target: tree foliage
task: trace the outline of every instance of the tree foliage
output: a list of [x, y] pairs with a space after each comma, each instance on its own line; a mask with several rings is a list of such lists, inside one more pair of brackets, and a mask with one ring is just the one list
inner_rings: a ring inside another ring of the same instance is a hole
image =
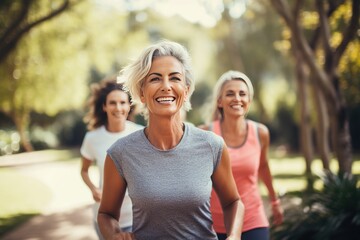
[[[95, 69], [105, 75], [116, 73], [133, 57], [139, 54], [145, 45], [163, 38], [173, 39], [186, 45], [198, 56], [203, 55], [206, 37], [207, 36], [196, 30], [197, 27], [178, 17], [165, 22], [150, 10], [123, 12], [90, 2], [82, 2], [64, 12], [55, 19], [44, 21], [25, 35], [0, 65], [2, 79], [0, 83], [1, 87], [0, 110], [6, 113], [12, 118], [20, 133], [24, 149], [31, 150], [31, 146], [27, 140], [26, 134], [30, 121], [29, 117], [31, 112], [43, 113], [47, 115], [54, 115], [61, 111], [82, 107], [87, 95], [90, 69]], [[36, 19], [48, 6], [48, 1], [43, 0], [30, 3], [27, 15], [27, 19]], [[207, 72], [209, 57], [195, 63], [203, 72]], [[173, 31], [172, 27], [177, 24], [182, 25], [182, 32]], [[139, 21], [139, 15], [149, 18], [151, 22]], [[187, 41], [187, 36], [197, 34], [191, 41]]]
[[47, 21], [67, 10], [71, 4], [70, 0], [52, 1], [51, 3], [43, 4], [43, 1], [25, 0], [5, 0], [0, 3], [0, 48], [0, 62], [6, 59], [9, 54], [15, 49], [22, 38], [30, 31], [42, 23]]
[[[89, 83], [101, 80], [91, 78], [91, 71], [99, 72], [97, 76], [115, 74], [147, 45], [164, 38], [180, 42], [188, 48], [191, 54], [198, 88], [194, 96], [194, 109], [188, 116], [198, 124], [201, 120], [202, 104], [206, 103], [206, 98], [217, 78], [225, 71], [232, 69], [243, 71], [254, 81], [256, 96], [252, 117], [271, 125], [279, 100], [285, 100], [288, 107], [293, 107], [294, 97], [293, 73], [289, 70], [292, 63], [287, 56], [283, 56], [276, 50], [291, 45], [285, 41], [277, 42], [282, 30], [279, 19], [263, 1], [248, 1], [246, 11], [234, 17], [234, 12], [242, 1], [236, 0], [219, 2], [217, 6], [207, 5], [201, 0], [193, 2], [199, 5], [217, 21], [214, 25], [205, 27], [199, 22], [189, 21], [190, 8], [181, 15], [178, 11], [168, 10], [177, 13], [172, 15], [159, 11], [160, 2], [134, 1], [118, 1], [112, 7], [102, 1], [50, 1], [45, 0], [29, 1], [14, 0], [0, 2], [0, 25], [4, 27], [0, 31], [0, 39], [4, 39], [4, 31], [10, 31], [15, 34], [5, 35], [8, 43], [11, 36], [20, 36], [12, 49], [5, 45], [9, 52], [0, 62], [1, 81], [0, 86], [0, 110], [10, 115], [20, 131], [26, 132], [29, 121], [29, 112], [43, 113], [47, 115], [55, 115], [60, 111], [80, 108], [85, 101]], [[346, 57], [342, 58], [340, 66], [348, 72], [342, 79], [350, 79], [358, 74], [358, 56], [354, 52], [346, 50]], [[303, 12], [304, 33], [309, 38], [318, 21], [313, 4], [307, 3], [312, 8]], [[351, 93], [349, 98], [356, 106], [357, 90], [355, 81], [341, 81], [341, 85]], [[339, 20], [332, 23], [340, 31], [346, 22]], [[324, 53], [318, 50], [315, 55], [320, 62]], [[351, 48], [357, 49], [358, 43], [350, 42]], [[21, 29], [29, 29], [21, 34], [15, 33]], [[59, 12], [56, 16], [45, 18], [55, 12]], [[333, 44], [339, 43], [339, 39], [334, 38]], [[279, 87], [279, 81], [286, 84]], [[345, 14], [348, 8], [341, 10]], [[14, 27], [17, 18], [18, 27]], [[296, 119], [301, 119], [296, 115], [292, 115]], [[292, 35], [287, 28], [288, 36]], [[335, 13], [342, 16], [340, 11]]]
[[[272, 4], [284, 21], [290, 34], [289, 33], [292, 50], [298, 69], [298, 82], [300, 86], [306, 84], [307, 79], [311, 78], [311, 85], [314, 95], [318, 123], [317, 128], [318, 146], [320, 154], [324, 163], [326, 169], [329, 161], [328, 138], [327, 132], [331, 132], [330, 139], [339, 164], [339, 172], [351, 172], [351, 142], [349, 130], [349, 121], [347, 113], [348, 109], [343, 90], [340, 85], [340, 77], [339, 66], [343, 56], [345, 55], [349, 45], [356, 35], [359, 26], [360, 6], [358, 0], [336, 1], [296, 1], [292, 3], [280, 0], [271, 0]], [[301, 96], [300, 104], [310, 105], [306, 96], [306, 87], [302, 87], [305, 91]], [[308, 133], [309, 121], [304, 121], [302, 127], [302, 134]], [[308, 112], [302, 111], [303, 119], [307, 119]], [[345, 8], [348, 14], [343, 14]], [[310, 135], [304, 138], [310, 139]], [[303, 110], [308, 109], [306, 106]]]
[[[56, 22], [48, 21], [50, 17], [38, 18], [47, 8], [47, 1], [40, 1], [33, 3], [29, 2], [30, 6], [26, 5], [28, 7], [26, 13], [27, 21], [43, 22], [41, 25], [35, 23], [31, 24], [32, 28], [27, 31], [27, 35], [18, 36], [19, 39], [5, 40], [13, 42], [7, 46], [17, 45], [11, 52], [7, 47], [2, 54], [3, 60], [0, 66], [0, 71], [2, 78], [0, 83], [1, 87], [0, 109], [12, 118], [21, 136], [23, 147], [28, 150], [33, 149], [27, 140], [26, 132], [30, 121], [29, 116], [31, 111], [53, 115], [57, 113], [60, 109], [65, 109], [76, 106], [80, 106], [86, 92], [81, 81], [74, 81], [74, 78], [85, 80], [86, 73], [87, 69], [82, 65], [78, 63], [87, 61], [84, 55], [76, 54], [81, 42], [81, 38], [74, 41], [72, 33], [64, 30], [66, 25], [70, 26], [75, 18], [70, 15], [63, 15], [61, 19], [62, 24], [55, 27]], [[73, 44], [63, 44], [69, 40]], [[77, 66], [75, 72], [73, 66]], [[29, 28], [27, 24], [25, 28]], [[10, 52], [6, 54], [6, 50]]]

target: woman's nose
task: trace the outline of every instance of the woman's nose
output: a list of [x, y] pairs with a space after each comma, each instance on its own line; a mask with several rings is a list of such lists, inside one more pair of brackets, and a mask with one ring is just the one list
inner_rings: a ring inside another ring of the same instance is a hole
[[240, 94], [235, 94], [235, 100], [240, 101], [241, 99], [241, 98]]
[[116, 105], [116, 109], [119, 109], [117, 110], [121, 109], [121, 103], [117, 103]]
[[171, 89], [171, 85], [169, 80], [168, 79], [164, 79], [162, 83], [162, 91], [170, 91]]

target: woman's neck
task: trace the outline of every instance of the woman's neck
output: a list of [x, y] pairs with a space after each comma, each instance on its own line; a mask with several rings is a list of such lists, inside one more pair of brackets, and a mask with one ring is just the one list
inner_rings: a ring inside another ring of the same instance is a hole
[[235, 134], [238, 134], [246, 132], [247, 125], [246, 123], [246, 119], [243, 117], [238, 118], [234, 118], [226, 117], [228, 118], [223, 118], [221, 121], [220, 119], [222, 131], [231, 132]]
[[178, 115], [169, 118], [165, 118], [153, 117], [149, 118], [148, 126], [145, 129], [145, 134], [148, 139], [152, 145], [159, 149], [168, 150], [173, 148], [178, 145], [183, 135], [184, 131], [184, 126]]
[[240, 118], [235, 119], [237, 120], [230, 118], [225, 118], [220, 121], [221, 133], [221, 134], [227, 145], [227, 146], [232, 147], [238, 147], [242, 145], [243, 145], [246, 140], [247, 136], [247, 126], [246, 119], [242, 117]]
[[108, 132], [115, 133], [124, 131], [125, 127], [125, 121], [121, 121], [123, 122], [108, 122], [106, 126], [105, 124], [105, 127]]

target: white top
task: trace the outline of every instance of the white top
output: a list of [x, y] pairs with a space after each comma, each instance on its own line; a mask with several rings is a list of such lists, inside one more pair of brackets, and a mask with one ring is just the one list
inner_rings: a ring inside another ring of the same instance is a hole
[[[144, 128], [142, 126], [134, 123], [130, 121], [126, 121], [124, 130], [116, 133], [112, 132], [108, 132], [104, 126], [102, 126], [86, 133], [80, 151], [81, 155], [85, 158], [95, 162], [98, 167], [99, 171], [99, 187], [102, 188], [103, 184], [103, 178], [104, 166], [106, 155], [107, 150], [114, 142], [120, 138], [124, 137], [133, 132]], [[132, 225], [132, 204], [127, 192], [126, 193], [122, 206], [121, 210], [120, 223], [120, 227], [124, 228]]]

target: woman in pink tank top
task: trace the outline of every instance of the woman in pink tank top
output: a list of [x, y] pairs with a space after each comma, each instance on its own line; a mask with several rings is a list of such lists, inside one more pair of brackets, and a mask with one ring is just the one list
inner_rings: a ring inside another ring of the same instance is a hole
[[[283, 211], [274, 189], [270, 170], [268, 162], [269, 132], [265, 125], [252, 121], [246, 119], [246, 115], [249, 109], [254, 93], [253, 87], [249, 78], [243, 73], [236, 71], [228, 71], [221, 76], [215, 86], [213, 95], [210, 124], [206, 126], [200, 126], [201, 128], [209, 130], [223, 137], [230, 153], [233, 175], [241, 198], [245, 207], [245, 211], [243, 227], [242, 240], [269, 240], [269, 223], [266, 215], [258, 186], [258, 179], [262, 180], [268, 191], [274, 221], [273, 224], [281, 224], [283, 220]], [[211, 210], [213, 218], [214, 229], [217, 233], [219, 240], [226, 239], [226, 230], [223, 219], [223, 215], [218, 197], [213, 190], [211, 197]]]

